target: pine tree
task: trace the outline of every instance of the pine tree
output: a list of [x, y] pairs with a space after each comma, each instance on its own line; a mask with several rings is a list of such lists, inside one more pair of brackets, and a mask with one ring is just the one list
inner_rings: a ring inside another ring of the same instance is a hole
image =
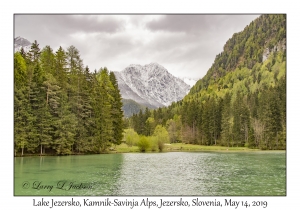
[[36, 153], [38, 146], [42, 146], [42, 142], [45, 137], [44, 134], [46, 132], [44, 128], [49, 126], [44, 124], [44, 112], [43, 108], [45, 107], [45, 95], [46, 97], [45, 91], [41, 88], [45, 78], [45, 75], [40, 62], [40, 55], [41, 53], [39, 47], [39, 43], [38, 45], [36, 40], [32, 45], [28, 55], [30, 61], [28, 65], [30, 70], [29, 75], [30, 73], [29, 80], [29, 102], [31, 106], [32, 113], [34, 121], [32, 127], [33, 125], [30, 141], [31, 151]]
[[110, 72], [109, 74], [109, 78], [111, 83], [113, 87], [112, 93], [111, 94], [113, 98], [111, 108], [111, 113], [113, 129], [113, 136], [112, 143], [115, 144], [119, 145], [120, 144], [123, 137], [123, 129], [124, 127], [123, 120], [122, 101], [121, 95], [120, 92], [116, 78], [113, 72]]
[[58, 83], [62, 89], [63, 91], [67, 91], [68, 82], [67, 69], [67, 60], [66, 62], [67, 57], [65, 51], [61, 48], [63, 47], [59, 47], [55, 54], [55, 70], [53, 75], [56, 79]]
[[27, 55], [30, 61], [36, 64], [37, 62], [38, 64], [41, 52], [39, 46], [39, 45], [36, 40], [32, 43], [30, 51], [28, 53], [28, 55]]
[[76, 130], [76, 148], [78, 152], [89, 152], [93, 151], [92, 146], [92, 133], [91, 129], [92, 121], [92, 101], [91, 97], [92, 81], [92, 77], [88, 67], [86, 65], [83, 77], [81, 79], [81, 86], [80, 101], [78, 109], [78, 116], [77, 114], [78, 124]]
[[67, 102], [67, 96], [65, 92], [61, 92], [60, 97], [60, 104], [58, 117], [54, 124], [55, 129], [54, 134], [53, 150], [54, 149], [55, 149], [57, 154], [72, 154], [73, 150], [73, 146], [75, 142], [75, 139], [74, 139], [76, 131], [75, 129], [77, 124], [75, 115], [70, 111], [70, 107], [68, 103]]
[[107, 68], [101, 68], [95, 79], [94, 84], [95, 88], [93, 94], [94, 94], [93, 99], [94, 99], [93, 103], [95, 124], [95, 136], [97, 148], [98, 151], [104, 151], [109, 145], [112, 141], [113, 131], [113, 124], [111, 115], [112, 111], [111, 103], [115, 99], [110, 95], [114, 88], [110, 80]]

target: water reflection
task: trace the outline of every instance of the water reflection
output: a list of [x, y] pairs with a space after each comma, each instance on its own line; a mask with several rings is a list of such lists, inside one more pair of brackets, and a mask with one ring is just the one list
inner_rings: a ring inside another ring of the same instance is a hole
[[[177, 152], [175, 153], [149, 154], [126, 154], [122, 168], [120, 179], [118, 179], [118, 191], [114, 191], [116, 195], [191, 195], [285, 195], [285, 152], [273, 153], [262, 153], [258, 152], [252, 153], [220, 153], [212, 152], [190, 153]], [[277, 170], [279, 166], [283, 170]]]
[[[285, 152], [173, 152], [175, 153], [117, 154], [75, 156], [41, 157], [21, 157], [15, 158], [15, 195], [116, 195], [140, 195], [207, 195], [286, 195], [286, 177]], [[71, 190], [53, 188], [51, 191], [43, 189], [33, 189], [33, 183], [40, 187], [48, 185], [52, 185], [56, 187], [58, 183], [65, 188], [70, 185], [74, 186]], [[28, 182], [30, 186], [28, 188], [24, 187], [24, 182]]]
[[[14, 184], [15, 188], [14, 195], [41, 195], [45, 196], [50, 195], [113, 195], [113, 191], [119, 177], [120, 167], [123, 161], [123, 156], [120, 154], [106, 154], [104, 155], [93, 155], [75, 156], [29, 157], [21, 157], [15, 158], [15, 182]], [[41, 182], [40, 186], [49, 185], [54, 186], [53, 190], [49, 191], [41, 189], [32, 189], [40, 182]], [[24, 189], [23, 185], [27, 181], [31, 186]], [[57, 189], [58, 182], [60, 186], [64, 185], [63, 189]], [[92, 185], [92, 189], [84, 188], [84, 186], [89, 186]], [[73, 189], [76, 185], [78, 189]]]

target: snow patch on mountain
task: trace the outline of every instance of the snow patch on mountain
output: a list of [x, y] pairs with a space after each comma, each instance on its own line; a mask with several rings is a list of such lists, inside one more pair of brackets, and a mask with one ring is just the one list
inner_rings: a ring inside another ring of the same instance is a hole
[[31, 42], [26, 39], [22, 37], [18, 36], [19, 37], [14, 38], [14, 48], [15, 52], [20, 51], [22, 47], [23, 47], [23, 48], [25, 52], [29, 52], [31, 48]]
[[187, 84], [182, 80], [176, 77], [171, 74], [162, 66], [156, 63], [151, 63], [143, 66], [136, 64], [132, 64], [120, 72], [115, 72], [115, 73], [121, 93], [123, 99], [131, 99], [137, 102], [148, 106], [157, 107], [167, 106], [174, 102], [182, 99], [190, 90], [191, 86]]

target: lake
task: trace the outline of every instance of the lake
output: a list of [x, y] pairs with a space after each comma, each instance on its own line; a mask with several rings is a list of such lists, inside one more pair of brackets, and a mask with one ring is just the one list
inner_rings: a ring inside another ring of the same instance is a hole
[[115, 196], [124, 195], [129, 196], [133, 195], [140, 196], [146, 195], [151, 196], [159, 195], [194, 196], [243, 196], [286, 195], [286, 151], [227, 152], [179, 152], [157, 153], [137, 153], [115, 154], [62, 156], [24, 157], [14, 157], [14, 195], [41, 195], [45, 196], [66, 195], [72, 196], [99, 195]]

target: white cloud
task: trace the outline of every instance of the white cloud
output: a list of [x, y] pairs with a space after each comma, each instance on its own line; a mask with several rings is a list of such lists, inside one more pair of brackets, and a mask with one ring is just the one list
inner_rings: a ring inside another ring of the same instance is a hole
[[119, 15], [15, 15], [15, 36], [21, 36], [31, 41], [37, 40], [41, 48], [49, 44], [56, 51], [60, 45], [65, 49], [72, 44], [79, 50], [85, 65], [89, 66], [91, 70], [98, 69], [104, 66], [111, 70], [118, 71], [122, 70], [132, 63], [144, 65], [152, 62], [156, 62], [164, 66], [173, 74], [177, 76], [187, 76], [193, 78], [198, 78], [203, 77], [213, 62], [216, 55], [221, 52], [224, 44], [231, 37], [234, 32], [239, 32], [248, 24], [258, 16], [234, 15]]

